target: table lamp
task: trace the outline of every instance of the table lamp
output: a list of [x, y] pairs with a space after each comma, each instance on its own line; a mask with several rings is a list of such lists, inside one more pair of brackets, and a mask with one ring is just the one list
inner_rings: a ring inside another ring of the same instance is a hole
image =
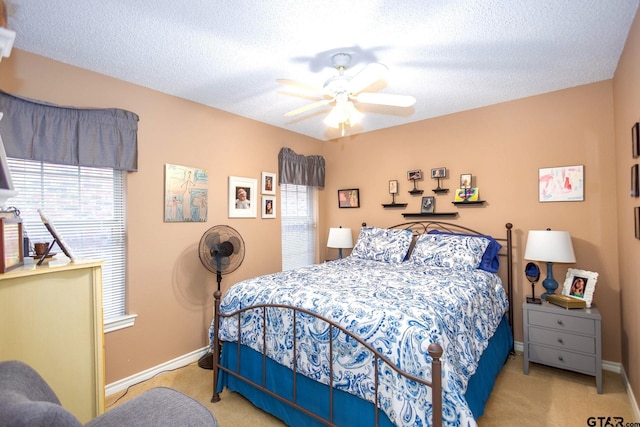
[[546, 295], [554, 294], [558, 286], [558, 282], [553, 278], [552, 267], [552, 263], [574, 263], [576, 261], [570, 234], [565, 231], [553, 231], [549, 229], [545, 230], [529, 230], [525, 252], [524, 259], [536, 261], [547, 262], [547, 276], [542, 284], [547, 292], [541, 295], [541, 299], [546, 299]]
[[339, 259], [343, 259], [342, 249], [353, 248], [352, 232], [350, 228], [344, 228], [340, 227], [338, 228], [330, 228], [329, 233], [327, 244], [327, 247], [332, 248], [338, 248], [339, 252]]

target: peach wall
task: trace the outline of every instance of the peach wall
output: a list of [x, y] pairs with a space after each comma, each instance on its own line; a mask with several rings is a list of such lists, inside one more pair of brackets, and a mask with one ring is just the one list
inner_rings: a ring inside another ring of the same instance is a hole
[[633, 208], [640, 205], [640, 200], [629, 196], [630, 169], [633, 164], [638, 164], [640, 159], [633, 159], [631, 155], [631, 128], [633, 124], [640, 121], [640, 52], [640, 19], [636, 15], [614, 78], [615, 137], [616, 141], [615, 152], [618, 166], [615, 175], [618, 186], [617, 190], [619, 249], [620, 292], [620, 313], [622, 320], [621, 342], [622, 362], [632, 389], [636, 391], [636, 404], [640, 404], [638, 392], [640, 385], [640, 316], [638, 308], [640, 297], [640, 264], [637, 257], [640, 252], [640, 241], [634, 238], [634, 227]]
[[[384, 226], [404, 221], [399, 211], [382, 209], [381, 204], [389, 202], [388, 179], [400, 180], [399, 202], [409, 203], [406, 213], [419, 211], [419, 198], [408, 195], [407, 169], [447, 166], [452, 177], [442, 184], [455, 189], [459, 173], [473, 173], [486, 206], [458, 208], [451, 204], [452, 194], [436, 196], [436, 210], [460, 212], [454, 221], [492, 233], [502, 233], [505, 222], [513, 222], [517, 261], [514, 271], [516, 340], [522, 340], [520, 304], [531, 290], [523, 275], [522, 249], [529, 229], [551, 228], [571, 231], [578, 260], [574, 267], [597, 271], [601, 274], [595, 298], [604, 315], [604, 359], [620, 362], [619, 280], [617, 267], [616, 176], [614, 145], [612, 82], [607, 81], [324, 143], [309, 138], [14, 49], [0, 68], [0, 88], [15, 94], [65, 105], [124, 108], [140, 114], [139, 147], [139, 171], [128, 176], [129, 309], [139, 315], [135, 327], [107, 334], [106, 341], [107, 384], [207, 345], [206, 335], [211, 316], [211, 296], [216, 279], [200, 265], [195, 248], [203, 232], [215, 224], [228, 224], [238, 229], [246, 240], [247, 254], [241, 270], [224, 277], [224, 289], [245, 278], [280, 269], [280, 224], [279, 220], [227, 219], [226, 183], [228, 175], [259, 177], [260, 171], [277, 171], [277, 151], [285, 145], [303, 154], [323, 154], [327, 161], [327, 188], [319, 192], [320, 244], [323, 248], [329, 226], [343, 225], [358, 229], [361, 222]], [[165, 162], [209, 169], [210, 199], [209, 221], [205, 224], [166, 224], [162, 221], [163, 173]], [[538, 167], [585, 164], [586, 194], [585, 202], [559, 203], [537, 202], [537, 179]], [[361, 209], [337, 209], [337, 188], [361, 188]], [[428, 196], [435, 183], [428, 179], [418, 184]], [[556, 265], [554, 275], [562, 283], [567, 266]], [[321, 259], [336, 257], [335, 250], [323, 249]]]
[[[212, 296], [216, 277], [201, 266], [197, 252], [197, 245], [203, 233], [210, 227], [220, 224], [229, 224], [240, 232], [246, 242], [246, 256], [241, 268], [223, 278], [223, 289], [242, 279], [279, 270], [281, 266], [280, 243], [280, 221], [270, 219], [227, 219], [227, 177], [231, 175], [259, 179], [262, 171], [277, 172], [277, 153], [283, 145], [303, 154], [318, 154], [324, 146], [319, 141], [131, 84], [14, 49], [10, 58], [3, 60], [0, 69], [0, 88], [14, 94], [64, 105], [96, 107], [119, 107], [139, 114], [139, 171], [128, 175], [127, 204], [128, 238], [128, 292], [129, 312], [138, 315], [135, 326], [106, 335], [106, 382], [111, 383], [206, 346], [208, 342], [207, 330], [212, 316]], [[209, 169], [209, 209], [207, 223], [163, 223], [164, 167], [166, 163]]]
[[[554, 265], [554, 277], [562, 284], [568, 267], [597, 271], [600, 275], [594, 300], [603, 314], [604, 340], [603, 358], [612, 361], [620, 361], [619, 285], [617, 267], [616, 183], [611, 80], [597, 83], [419, 122], [391, 129], [364, 134], [328, 143], [325, 152], [327, 163], [326, 197], [331, 198], [339, 188], [359, 188], [361, 193], [361, 209], [340, 209], [331, 200], [325, 207], [326, 221], [329, 226], [349, 226], [357, 229], [363, 220], [371, 225], [388, 226], [404, 221], [401, 212], [419, 212], [421, 196], [412, 196], [407, 193], [413, 187], [406, 179], [406, 170], [421, 169], [426, 172], [435, 167], [447, 167], [451, 177], [441, 183], [443, 187], [455, 189], [462, 173], [472, 173], [485, 205], [458, 208], [452, 204], [453, 194], [436, 195], [431, 190], [437, 183], [429, 178], [417, 184], [426, 195], [436, 196], [436, 212], [458, 212], [460, 216], [452, 221], [495, 234], [504, 234], [504, 223], [513, 222], [516, 264], [514, 268], [514, 315], [516, 340], [522, 341], [522, 303], [531, 289], [524, 276], [523, 250], [528, 230], [549, 228], [569, 231], [572, 235], [577, 261], [574, 265]], [[585, 202], [538, 203], [538, 168], [578, 164], [585, 165]], [[387, 182], [392, 179], [399, 179], [400, 191], [396, 201], [410, 204], [405, 210], [385, 209], [380, 204], [391, 202]], [[543, 288], [538, 284], [537, 293]]]

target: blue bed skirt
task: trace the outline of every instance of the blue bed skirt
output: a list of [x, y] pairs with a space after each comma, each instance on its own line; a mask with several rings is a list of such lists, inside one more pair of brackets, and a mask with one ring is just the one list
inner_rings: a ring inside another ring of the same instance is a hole
[[[484, 412], [484, 408], [493, 388], [497, 376], [506, 361], [513, 346], [511, 329], [505, 316], [480, 360], [476, 374], [470, 379], [465, 397], [475, 418], [479, 418]], [[294, 410], [288, 405], [278, 399], [258, 390], [251, 385], [222, 371], [217, 385], [219, 393], [225, 387], [244, 396], [256, 406], [280, 419], [289, 426], [322, 426], [325, 425], [302, 412]], [[334, 415], [333, 422], [338, 425], [369, 427], [375, 425], [375, 410], [378, 413], [380, 427], [393, 427], [394, 425], [381, 410], [374, 408], [373, 404], [343, 391], [333, 389]], [[313, 381], [298, 373], [296, 377], [297, 385], [297, 404], [327, 420], [329, 420], [329, 387]], [[271, 391], [289, 400], [293, 400], [293, 374], [291, 370], [267, 358], [266, 363], [266, 387]], [[242, 376], [262, 385], [262, 355], [247, 347], [242, 346], [240, 352], [241, 358]], [[221, 364], [237, 372], [238, 345], [231, 343], [225, 343], [222, 349]]]

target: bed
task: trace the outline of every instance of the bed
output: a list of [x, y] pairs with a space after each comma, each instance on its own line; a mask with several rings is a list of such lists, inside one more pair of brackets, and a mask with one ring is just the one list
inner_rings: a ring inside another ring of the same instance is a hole
[[223, 297], [216, 290], [214, 316], [210, 331], [213, 356], [213, 403], [220, 400], [220, 391], [225, 387], [246, 397], [256, 406], [276, 416], [291, 426], [341, 425], [346, 426], [473, 426], [482, 414], [496, 377], [513, 349], [512, 306], [512, 259], [511, 224], [506, 224], [505, 237], [492, 237], [456, 224], [436, 221], [419, 221], [383, 228], [363, 226], [350, 256], [343, 259], [245, 280], [236, 284]]

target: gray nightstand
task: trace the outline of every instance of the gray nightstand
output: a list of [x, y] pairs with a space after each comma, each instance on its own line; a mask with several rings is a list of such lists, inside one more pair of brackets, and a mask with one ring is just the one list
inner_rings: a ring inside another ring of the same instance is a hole
[[528, 374], [529, 362], [533, 362], [578, 372], [596, 377], [597, 393], [602, 394], [601, 318], [601, 316], [594, 303], [589, 309], [567, 309], [544, 301], [541, 305], [524, 303], [523, 308], [524, 350], [524, 375]]

